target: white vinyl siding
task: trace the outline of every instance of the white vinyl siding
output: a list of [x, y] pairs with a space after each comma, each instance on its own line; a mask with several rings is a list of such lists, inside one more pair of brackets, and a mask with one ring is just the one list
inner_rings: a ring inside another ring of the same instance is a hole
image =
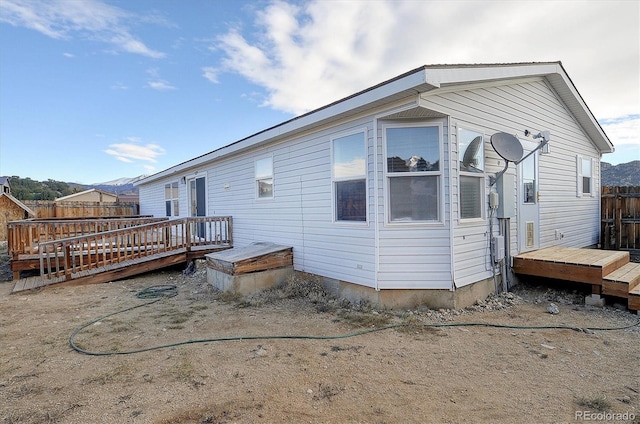
[[[373, 227], [361, 222], [356, 226], [336, 226], [333, 217], [331, 139], [338, 135], [351, 132], [364, 132], [363, 147], [367, 163], [373, 160], [371, 142], [371, 119], [320, 130], [308, 135], [281, 141], [264, 148], [256, 148], [207, 165], [208, 177], [208, 214], [219, 216], [232, 216], [234, 245], [239, 248], [260, 240], [293, 246], [294, 269], [369, 287], [375, 286], [375, 247]], [[268, 201], [256, 197], [256, 172], [246, 172], [247, 168], [254, 169], [256, 158], [261, 159], [267, 157], [272, 158], [273, 163], [274, 197]], [[367, 191], [367, 205], [372, 203], [372, 192]]]
[[[534, 131], [550, 130], [551, 134], [550, 153], [539, 155], [540, 229], [540, 248], [558, 245], [577, 247], [586, 247], [597, 243], [599, 238], [599, 207], [600, 173], [598, 160], [593, 162], [593, 191], [595, 197], [582, 198], [580, 202], [576, 202], [576, 154], [586, 157], [598, 157], [597, 151], [573, 117], [543, 80], [531, 79], [522, 82], [448, 93], [437, 96], [423, 95], [424, 106], [452, 115], [452, 126], [459, 122], [461, 126], [472, 125], [477, 128], [483, 128], [488, 135], [501, 131], [513, 134], [522, 134], [525, 128]], [[479, 223], [475, 225], [459, 223], [454, 228], [455, 279], [457, 288], [491, 276], [488, 249], [488, 225]], [[485, 149], [486, 174], [491, 175], [503, 169], [504, 163], [487, 142]], [[517, 253], [517, 218], [511, 218], [510, 223], [510, 235], [509, 246], [512, 254]], [[459, 205], [456, 197], [452, 202], [454, 216], [458, 216]], [[565, 234], [561, 241], [555, 239], [555, 229]], [[459, 181], [455, 180], [451, 188], [453, 193], [457, 193]], [[512, 163], [506, 173], [515, 175], [515, 167]], [[494, 221], [494, 233], [498, 234], [499, 229]], [[454, 144], [453, 155], [458, 154]]]

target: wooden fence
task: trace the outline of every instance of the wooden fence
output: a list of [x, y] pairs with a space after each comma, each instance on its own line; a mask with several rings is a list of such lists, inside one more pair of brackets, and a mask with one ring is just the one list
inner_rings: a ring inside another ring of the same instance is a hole
[[44, 201], [23, 201], [24, 204], [36, 213], [37, 218], [69, 218], [134, 216], [139, 214], [139, 203], [125, 203], [119, 202], [115, 203], [95, 202], [66, 202]]
[[601, 216], [601, 237], [603, 249], [620, 250], [626, 250], [636, 254], [640, 254], [640, 187], [602, 187]]

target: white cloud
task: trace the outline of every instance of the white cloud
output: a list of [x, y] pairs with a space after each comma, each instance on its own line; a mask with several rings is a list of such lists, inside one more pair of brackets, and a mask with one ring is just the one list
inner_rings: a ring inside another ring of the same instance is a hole
[[120, 82], [117, 82], [110, 87], [110, 88], [114, 90], [127, 90], [128, 88], [124, 83]]
[[640, 150], [640, 114], [624, 116], [616, 119], [601, 120], [600, 122], [603, 129], [615, 146], [628, 145], [636, 145]]
[[255, 25], [250, 32], [235, 28], [220, 36], [212, 49], [224, 51], [223, 69], [238, 74], [265, 89], [263, 105], [297, 114], [319, 107], [423, 64], [552, 61], [560, 60], [597, 118], [607, 118], [636, 113], [639, 108], [640, 3], [635, 1], [559, 1], [549, 2], [527, 1], [510, 2], [500, 1], [441, 1], [381, 0], [373, 2], [316, 0], [295, 5], [276, 0], [255, 14]]
[[167, 81], [163, 80], [153, 80], [155, 81], [150, 81], [148, 82], [148, 86], [153, 89], [156, 90], [160, 91], [175, 90], [176, 88]]
[[20, 26], [35, 30], [49, 37], [57, 39], [68, 39], [76, 37], [108, 43], [118, 50], [154, 58], [160, 58], [165, 57], [165, 53], [149, 48], [134, 35], [130, 31], [127, 20], [137, 18], [121, 9], [104, 3], [98, 0], [3, 0], [0, 9], [0, 21], [16, 26]]
[[66, 52], [62, 54], [64, 55], [62, 56], [64, 56], [68, 58], [75, 58], [75, 55], [74, 55], [70, 53]]
[[203, 73], [203, 77], [215, 84], [219, 83], [218, 78], [218, 71], [216, 68], [212, 67], [203, 67], [202, 69]]
[[151, 88], [155, 90], [162, 91], [175, 90], [176, 88], [171, 84], [167, 81], [161, 78], [160, 79], [158, 68], [151, 68], [146, 71], [149, 75], [153, 78], [146, 83]]
[[143, 145], [136, 143], [118, 143], [109, 145], [109, 149], [105, 150], [104, 152], [114, 157], [118, 160], [127, 163], [132, 163], [136, 161], [142, 161], [155, 163], [157, 162], [156, 158], [164, 154], [165, 150], [161, 147], [155, 144], [149, 144]]

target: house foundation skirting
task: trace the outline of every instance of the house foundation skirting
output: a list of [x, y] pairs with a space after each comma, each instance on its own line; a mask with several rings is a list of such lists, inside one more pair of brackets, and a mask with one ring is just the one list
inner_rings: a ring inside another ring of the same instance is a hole
[[385, 289], [377, 291], [373, 288], [328, 278], [323, 278], [323, 284], [326, 290], [335, 295], [353, 302], [366, 301], [381, 308], [404, 309], [409, 309], [421, 306], [426, 306], [432, 309], [460, 309], [471, 306], [477, 302], [485, 299], [490, 294], [495, 292], [495, 288], [493, 278], [484, 280], [453, 290], [423, 289]]
[[221, 291], [226, 291], [243, 295], [250, 294], [261, 290], [265, 290], [279, 285], [285, 283], [294, 273], [292, 266], [278, 268], [245, 274], [235, 275], [231, 275], [222, 271], [216, 270], [211, 268], [207, 268], [207, 282]]

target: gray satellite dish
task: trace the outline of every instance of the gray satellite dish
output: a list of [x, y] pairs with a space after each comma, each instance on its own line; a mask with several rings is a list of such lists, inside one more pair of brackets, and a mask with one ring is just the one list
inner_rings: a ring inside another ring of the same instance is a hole
[[507, 161], [513, 162], [517, 162], [522, 159], [524, 151], [520, 141], [514, 136], [500, 131], [499, 133], [493, 134], [490, 139], [492, 145], [497, 154]]
[[465, 168], [469, 168], [472, 166], [477, 166], [476, 160], [476, 156], [478, 152], [480, 145], [482, 141], [482, 136], [478, 136], [474, 138], [468, 146], [463, 156], [462, 162]]

